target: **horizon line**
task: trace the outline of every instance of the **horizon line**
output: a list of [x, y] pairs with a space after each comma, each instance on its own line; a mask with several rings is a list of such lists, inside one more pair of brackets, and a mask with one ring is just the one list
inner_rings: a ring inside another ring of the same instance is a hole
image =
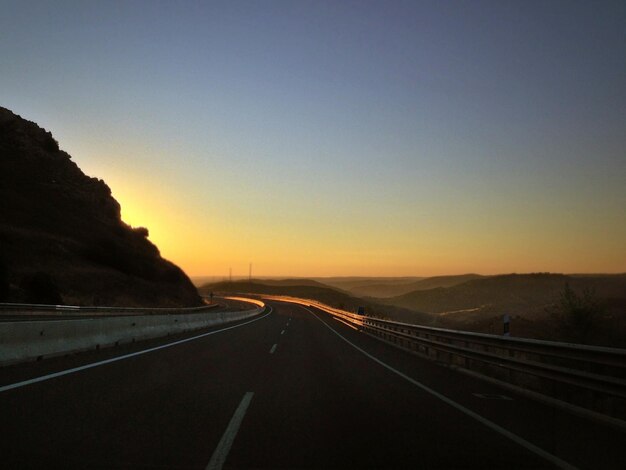
[[[251, 277], [252, 280], [259, 279], [317, 279], [340, 278], [361, 278], [365, 279], [369, 278], [392, 279], [423, 278], [444, 277], [471, 275], [486, 277], [513, 275], [547, 274], [571, 276], [603, 276], [626, 275], [626, 271], [610, 272], [566, 272], [540, 271], [518, 272], [504, 272], [493, 274], [482, 274], [474, 272], [466, 272], [458, 274], [418, 275], [400, 275], [396, 276], [374, 275], [328, 275], [320, 276], [314, 275], [310, 276], [288, 275], [259, 275]], [[187, 274], [188, 277], [193, 278], [207, 277], [218, 278], [228, 278], [230, 275], [192, 274]], [[232, 280], [242, 280], [249, 279], [248, 275], [233, 275]]]

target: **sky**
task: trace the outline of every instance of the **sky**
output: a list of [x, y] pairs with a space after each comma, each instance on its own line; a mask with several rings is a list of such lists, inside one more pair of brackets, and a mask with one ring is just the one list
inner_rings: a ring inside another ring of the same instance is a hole
[[258, 276], [424, 276], [473, 272], [488, 274], [519, 272], [626, 272], [626, 3], [622, 1], [212, 1], [0, 1], [0, 105], [49, 130], [85, 173], [105, 180], [122, 207], [122, 217], [129, 225], [146, 227], [163, 256], [181, 266], [189, 275], [248, 275], [249, 262]]

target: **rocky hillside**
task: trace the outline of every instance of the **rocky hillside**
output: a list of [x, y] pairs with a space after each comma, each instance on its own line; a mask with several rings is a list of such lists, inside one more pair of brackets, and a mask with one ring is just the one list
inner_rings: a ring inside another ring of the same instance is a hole
[[192, 306], [201, 304], [196, 289], [181, 269], [161, 257], [157, 247], [147, 239], [148, 231], [144, 228], [131, 228], [120, 219], [120, 207], [104, 181], [86, 176], [57, 143], [50, 132], [0, 106], [0, 301], [92, 305], [137, 306]]

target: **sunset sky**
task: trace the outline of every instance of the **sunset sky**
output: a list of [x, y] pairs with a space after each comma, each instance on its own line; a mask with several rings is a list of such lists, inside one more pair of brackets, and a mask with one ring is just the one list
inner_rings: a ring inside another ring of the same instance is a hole
[[538, 271], [575, 272], [626, 272], [626, 1], [613, 1], [227, 1], [221, 2], [45, 1], [3, 1], [0, 16], [0, 104], [49, 130], [86, 174], [104, 179], [122, 206], [123, 220], [134, 226], [146, 226], [162, 254], [192, 275], [247, 275], [249, 261], [256, 276], [419, 276], [476, 272], [485, 274]]

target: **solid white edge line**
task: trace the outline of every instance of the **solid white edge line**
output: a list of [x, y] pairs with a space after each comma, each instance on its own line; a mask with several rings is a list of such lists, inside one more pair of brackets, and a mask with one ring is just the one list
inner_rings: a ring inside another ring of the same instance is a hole
[[277, 344], [274, 344], [270, 350], [269, 353], [272, 354], [274, 353], [277, 347]]
[[517, 435], [463, 406], [392, 367], [354, 344], [336, 331], [309, 309], [305, 307], [301, 306], [310, 313], [340, 338], [366, 356], [377, 363], [421, 389], [431, 394], [442, 401], [500, 434], [562, 469], [571, 470], [576, 470], [576, 467], [555, 456]]
[[17, 388], [59, 377], [84, 370], [103, 365], [140, 355], [177, 345], [218, 333], [249, 324], [262, 319], [266, 317], [272, 313], [273, 309], [269, 306], [269, 311], [264, 315], [258, 318], [236, 325], [209, 332], [162, 345], [116, 357], [96, 362], [42, 376], [11, 384], [0, 386], [0, 393]]
[[221, 470], [225, 462], [237, 434], [246, 412], [254, 395], [254, 392], [246, 392], [243, 398], [231, 419], [209, 462], [206, 467], [206, 470]]

